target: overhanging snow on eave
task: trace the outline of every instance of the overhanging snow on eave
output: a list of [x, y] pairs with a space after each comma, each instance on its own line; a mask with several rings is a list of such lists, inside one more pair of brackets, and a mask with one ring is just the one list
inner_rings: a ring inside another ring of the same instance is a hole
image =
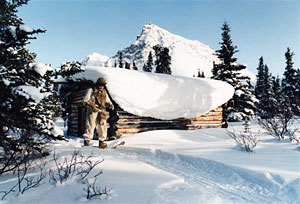
[[77, 74], [72, 79], [87, 79], [95, 82], [99, 77], [103, 77], [107, 82], [107, 89], [115, 101], [119, 104], [121, 108], [130, 113], [141, 116], [147, 117], [151, 117], [164, 120], [169, 120], [179, 118], [194, 118], [204, 114], [217, 107], [225, 103], [233, 96], [234, 90], [232, 86], [224, 82], [208, 79], [196, 78], [192, 78], [162, 74], [149, 73], [126, 69], [89, 66], [88, 67], [84, 67], [85, 71]]

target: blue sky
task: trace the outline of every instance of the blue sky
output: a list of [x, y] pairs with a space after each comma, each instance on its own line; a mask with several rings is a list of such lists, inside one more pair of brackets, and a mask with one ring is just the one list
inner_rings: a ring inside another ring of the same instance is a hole
[[240, 63], [245, 63], [251, 71], [255, 73], [259, 57], [263, 56], [266, 63], [274, 75], [282, 75], [285, 67], [285, 59], [284, 54], [289, 46], [295, 54], [293, 60], [296, 68], [300, 68], [299, 62], [300, 48], [300, 0], [294, 0], [165, 0], [31, 0], [28, 4], [19, 9], [19, 16], [23, 18], [26, 25], [35, 28], [43, 28], [47, 30], [46, 34], [41, 34], [27, 47], [32, 51], [38, 53], [37, 60], [44, 63], [48, 63], [55, 67], [66, 61], [81, 61], [90, 53], [95, 52], [105, 55], [110, 56], [133, 43], [142, 30], [143, 25], [151, 22], [173, 33], [192, 40], [197, 40], [208, 45], [216, 50], [220, 48], [221, 34], [221, 26], [225, 20], [232, 28], [231, 36], [234, 44], [238, 47], [239, 52], [235, 55]]

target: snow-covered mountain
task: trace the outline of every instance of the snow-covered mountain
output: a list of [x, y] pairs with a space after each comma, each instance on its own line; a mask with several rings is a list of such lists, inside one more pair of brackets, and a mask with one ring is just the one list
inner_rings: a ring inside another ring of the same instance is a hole
[[[217, 57], [214, 54], [214, 50], [208, 46], [198, 41], [189, 40], [177, 35], [175, 35], [151, 23], [143, 26], [142, 33], [138, 36], [136, 41], [128, 47], [122, 50], [124, 60], [131, 62], [135, 60], [137, 67], [141, 70], [144, 63], [146, 63], [148, 56], [151, 50], [153, 57], [155, 53], [152, 47], [158, 44], [162, 46], [166, 47], [170, 50], [169, 54], [170, 54], [172, 60], [171, 65], [172, 74], [184, 76], [190, 76], [197, 75], [199, 69], [205, 72], [206, 76], [210, 76], [213, 63], [213, 61], [218, 61]], [[118, 59], [118, 55], [113, 56], [110, 60], [111, 63]]]
[[106, 62], [108, 61], [110, 57], [96, 53], [95, 52], [90, 54], [83, 60], [82, 65], [87, 66], [105, 66]]
[[[213, 62], [219, 62], [214, 50], [210, 47], [198, 41], [186, 39], [178, 35], [173, 34], [162, 28], [156, 25], [150, 23], [143, 26], [143, 29], [141, 33], [137, 38], [138, 39], [128, 47], [119, 51], [123, 52], [123, 60], [132, 64], [134, 60], [139, 70], [142, 70], [144, 63], [146, 63], [150, 50], [155, 58], [155, 53], [152, 47], [158, 44], [167, 48], [171, 51], [169, 53], [171, 57], [171, 66], [172, 74], [176, 75], [192, 77], [193, 76], [197, 76], [199, 70], [204, 72], [206, 77], [210, 77], [213, 66]], [[118, 54], [115, 55], [108, 59], [96, 53], [91, 53], [83, 62], [84, 65], [113, 66], [118, 60]], [[255, 80], [255, 75], [248, 70], [244, 70], [244, 74], [250, 76], [251, 80]]]

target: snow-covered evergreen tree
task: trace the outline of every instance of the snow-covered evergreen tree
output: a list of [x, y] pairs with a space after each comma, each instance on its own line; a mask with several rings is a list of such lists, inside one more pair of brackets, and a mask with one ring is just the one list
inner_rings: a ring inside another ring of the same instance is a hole
[[120, 51], [118, 51], [118, 58], [119, 68], [123, 68], [124, 64], [123, 59], [123, 53]]
[[[296, 88], [296, 92], [297, 96], [296, 101], [297, 106], [300, 107], [300, 69], [297, 69], [297, 83], [295, 84], [297, 84]], [[299, 113], [295, 113], [298, 115], [299, 115]]]
[[160, 45], [157, 45], [153, 47], [153, 48], [155, 52], [156, 59], [155, 62], [156, 68], [155, 72], [158, 73], [168, 74], [172, 74], [171, 67], [170, 69], [171, 62], [171, 58], [169, 54], [169, 49]]
[[25, 48], [30, 39], [36, 39], [32, 35], [44, 32], [44, 30], [30, 28], [23, 23], [22, 19], [17, 16], [17, 8], [28, 2], [28, 0], [16, 0], [12, 1], [6, 0], [0, 0], [0, 86], [1, 90], [0, 95], [0, 112], [1, 116], [0, 123], [0, 147], [5, 154], [1, 153], [0, 160], [9, 163], [5, 166], [0, 165], [0, 174], [8, 170], [11, 166], [15, 167], [22, 162], [24, 158], [29, 157], [33, 154], [41, 153], [43, 149], [44, 143], [40, 136], [47, 139], [55, 138], [53, 116], [56, 98], [53, 88], [52, 79], [53, 72], [49, 66], [34, 61], [36, 55]]
[[205, 75], [203, 71], [201, 72], [199, 68], [198, 71], [197, 77], [200, 78], [205, 78]]
[[272, 84], [274, 95], [275, 100], [279, 103], [281, 103], [282, 98], [281, 83], [279, 76], [275, 77], [272, 77]]
[[255, 89], [255, 95], [258, 100], [260, 100], [261, 97], [264, 92], [265, 88], [264, 86], [264, 82], [265, 72], [264, 74], [265, 68], [264, 61], [262, 55], [259, 60], [259, 64], [257, 68], [256, 82]]
[[135, 61], [133, 61], [133, 65], [132, 69], [134, 70], [138, 70], [137, 66], [136, 65]]
[[237, 47], [233, 45], [231, 38], [230, 32], [231, 30], [226, 21], [222, 27], [222, 36], [221, 49], [216, 51], [216, 55], [217, 55], [221, 62], [218, 64], [214, 64], [212, 71], [213, 76], [212, 77], [213, 79], [220, 80], [224, 81], [232, 85], [236, 90], [234, 95], [232, 99], [228, 102], [227, 106], [223, 106], [224, 115], [225, 119], [234, 120], [239, 120], [244, 119], [245, 115], [252, 117], [255, 109], [254, 103], [255, 101], [255, 97], [252, 90], [249, 77], [245, 76], [241, 76], [240, 71], [247, 68], [245, 66], [237, 63], [237, 58], [233, 57], [235, 53], [238, 52]]
[[262, 118], [271, 118], [275, 116], [276, 114], [276, 106], [278, 106], [281, 100], [279, 95], [276, 96], [275, 94], [274, 85], [277, 93], [278, 89], [278, 85], [276, 81], [274, 81], [274, 77], [272, 75], [269, 71], [269, 69], [267, 65], [262, 66], [264, 67], [262, 71], [263, 72], [261, 82], [261, 88], [262, 88], [260, 93], [258, 93], [258, 101], [259, 99], [257, 106], [258, 111], [257, 112], [259, 117]]
[[56, 69], [56, 73], [57, 77], [58, 75], [62, 76], [62, 77], [67, 79], [71, 76], [77, 73], [84, 71], [80, 62], [76, 61], [71, 61], [73, 62], [66, 62], [62, 63], [62, 65]]
[[150, 50], [146, 64], [143, 66], [143, 70], [146, 72], [152, 72], [153, 68], [153, 58], [152, 53]]
[[147, 72], [147, 68], [146, 64], [143, 64], [143, 68], [142, 66], [143, 71]]
[[240, 76], [239, 78], [238, 76], [239, 83], [237, 84], [235, 93], [233, 97], [234, 103], [235, 103], [231, 110], [231, 115], [233, 115], [229, 118], [232, 120], [245, 120], [245, 118], [253, 118], [255, 115], [256, 108], [256, 104], [257, 100], [254, 93], [254, 88], [251, 83], [250, 78], [246, 76]]
[[257, 79], [255, 89], [255, 94], [258, 101], [256, 105], [257, 107], [257, 115], [262, 118], [270, 118], [274, 117], [275, 113], [274, 112], [274, 108], [276, 105], [280, 100], [280, 95], [276, 95], [275, 92], [277, 93], [278, 89], [280, 89], [280, 85], [277, 84], [279, 79], [275, 79], [269, 71], [269, 70], [268, 66], [264, 64], [263, 58], [262, 56], [259, 60], [259, 64], [257, 69], [258, 71], [257, 75]]
[[283, 79], [282, 80], [282, 95], [290, 97], [289, 98], [289, 102], [290, 100], [291, 107], [294, 113], [299, 115], [300, 113], [300, 107], [297, 103], [298, 100], [299, 102], [299, 92], [297, 88], [298, 74], [297, 70], [293, 67], [293, 63], [294, 65], [292, 58], [294, 54], [295, 53], [291, 52], [290, 48], [287, 48], [287, 50], [285, 54], [286, 61], [286, 65]]

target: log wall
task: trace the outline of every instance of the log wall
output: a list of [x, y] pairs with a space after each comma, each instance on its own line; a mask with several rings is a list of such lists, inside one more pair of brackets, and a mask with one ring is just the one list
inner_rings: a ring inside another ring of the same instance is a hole
[[[220, 128], [222, 125], [222, 109], [223, 108], [219, 107], [203, 115], [196, 118], [190, 119], [161, 120], [155, 119], [154, 118], [137, 116], [129, 113], [122, 110], [117, 110], [119, 117], [119, 119], [116, 125], [118, 129], [117, 132], [119, 134], [132, 134], [147, 131], [155, 130], [172, 129], [191, 130], [203, 128]], [[85, 108], [82, 101], [86, 92], [87, 91], [83, 90], [75, 93], [71, 95], [69, 100], [71, 107], [71, 111], [70, 116], [68, 122], [68, 135], [78, 136], [82, 136], [84, 132], [85, 128]]]

